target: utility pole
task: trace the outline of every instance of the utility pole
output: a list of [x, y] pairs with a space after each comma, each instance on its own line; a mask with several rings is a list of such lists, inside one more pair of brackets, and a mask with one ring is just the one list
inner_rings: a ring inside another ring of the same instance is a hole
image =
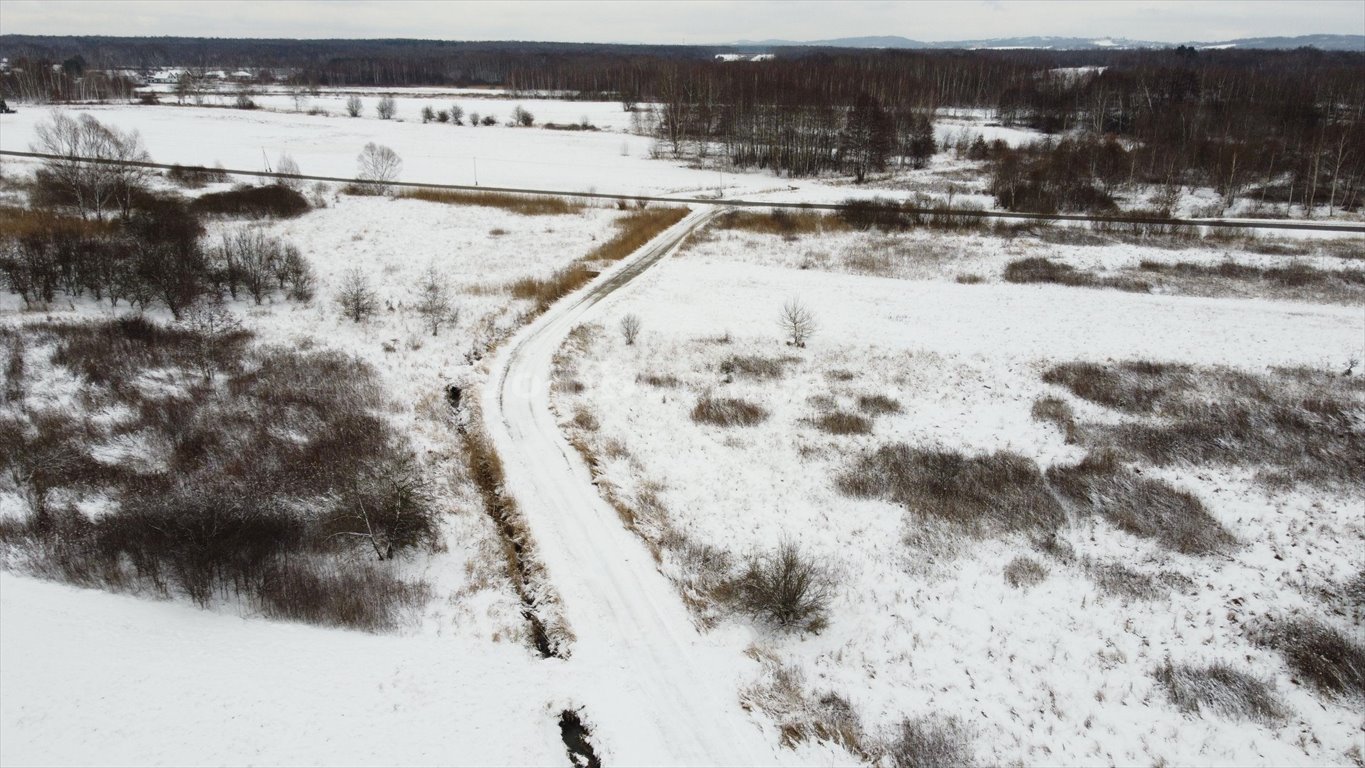
[[478, 186], [477, 169], [477, 158], [474, 156], [473, 162], [474, 186]]

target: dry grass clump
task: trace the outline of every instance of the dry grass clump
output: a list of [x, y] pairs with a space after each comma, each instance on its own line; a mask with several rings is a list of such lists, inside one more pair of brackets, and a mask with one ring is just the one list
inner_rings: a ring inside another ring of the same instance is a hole
[[879, 395], [860, 395], [857, 400], [859, 409], [865, 413], [876, 416], [901, 413], [903, 409], [899, 402], [887, 396]]
[[1042, 582], [1047, 576], [1047, 569], [1041, 564], [1031, 558], [1024, 556], [1017, 556], [1007, 564], [1004, 570], [1004, 580], [1013, 588], [1027, 588]]
[[971, 742], [971, 732], [955, 717], [942, 718], [920, 718], [903, 720], [893, 740], [887, 745], [886, 756], [894, 768], [966, 768], [975, 764]]
[[1104, 593], [1125, 599], [1152, 600], [1161, 597], [1164, 593], [1154, 577], [1117, 563], [1086, 562], [1085, 570], [1097, 587]]
[[1365, 271], [1357, 269], [1322, 270], [1297, 261], [1286, 266], [1265, 268], [1225, 261], [1215, 266], [1185, 262], [1169, 263], [1145, 260], [1138, 265], [1141, 274], [1159, 276], [1181, 292], [1214, 295], [1225, 293], [1248, 293], [1254, 295], [1293, 297], [1320, 295], [1339, 300], [1358, 300], [1365, 295]]
[[728, 375], [738, 375], [757, 380], [768, 380], [782, 378], [785, 374], [785, 367], [787, 363], [798, 362], [801, 358], [791, 357], [769, 358], [756, 355], [731, 355], [720, 363], [719, 369], [722, 374]]
[[1018, 454], [1004, 451], [972, 457], [951, 451], [932, 451], [913, 448], [904, 444], [891, 444], [862, 455], [836, 482], [844, 494], [862, 497], [881, 498], [901, 505], [914, 512], [947, 521], [972, 534], [1055, 530], [1064, 522], [1065, 513], [1051, 492], [1036, 463]]
[[751, 426], [762, 422], [768, 418], [768, 412], [760, 406], [738, 398], [716, 398], [706, 394], [699, 399], [691, 413], [691, 418], [698, 423], [727, 427], [738, 426]]
[[1276, 692], [1269, 684], [1224, 662], [1217, 662], [1205, 666], [1177, 665], [1169, 661], [1153, 671], [1153, 677], [1166, 688], [1169, 698], [1181, 711], [1201, 715], [1206, 712], [1225, 717], [1271, 723], [1278, 722], [1285, 717], [1286, 709]]
[[973, 285], [984, 284], [986, 281], [984, 277], [978, 274], [970, 273], [957, 274], [955, 280], [958, 284], [969, 285]]
[[1062, 263], [1039, 257], [1032, 257], [1012, 262], [1004, 270], [1004, 280], [1014, 283], [1046, 283], [1077, 287], [1111, 288], [1125, 291], [1146, 293], [1150, 291], [1150, 285], [1144, 281], [1125, 277], [1101, 277]]
[[1201, 555], [1225, 551], [1237, 542], [1209, 513], [1198, 498], [1158, 480], [1140, 476], [1120, 464], [1112, 452], [1089, 455], [1077, 465], [1050, 467], [1046, 478], [1056, 490], [1079, 508], [1098, 514], [1124, 531], [1145, 538], [1155, 539], [1164, 547], [1184, 554]]
[[1365, 481], [1365, 380], [1305, 369], [1277, 370], [1263, 376], [1225, 369], [1136, 362], [1111, 366], [1075, 362], [1057, 366], [1044, 373], [1044, 381], [1065, 386], [1078, 396], [1123, 412], [1159, 417], [1134, 423], [1086, 425], [1085, 439], [1092, 444], [1111, 446], [1124, 455], [1162, 465], [1190, 462], [1260, 467], [1263, 481], [1359, 484]]
[[597, 247], [594, 251], [584, 257], [584, 261], [606, 260], [611, 261], [619, 260], [633, 253], [662, 232], [683, 219], [690, 211], [685, 208], [670, 208], [651, 208], [636, 210], [615, 222], [618, 229], [617, 234]]
[[870, 434], [873, 429], [872, 420], [865, 416], [859, 414], [838, 410], [834, 410], [815, 417], [812, 421], [822, 431], [832, 434], [841, 435]]
[[681, 381], [677, 376], [670, 374], [651, 374], [639, 374], [636, 378], [636, 382], [659, 388], [675, 388], [681, 385]]
[[557, 271], [547, 278], [522, 278], [510, 284], [507, 289], [514, 298], [533, 301], [537, 312], [543, 312], [556, 301], [590, 282], [594, 275], [583, 263], [574, 263]]
[[718, 229], [740, 230], [770, 235], [790, 236], [847, 230], [847, 226], [834, 214], [812, 211], [791, 212], [783, 209], [775, 209], [768, 213], [762, 213], [754, 211], [730, 211], [718, 217], [711, 226]]
[[1274, 621], [1252, 629], [1250, 638], [1258, 644], [1278, 651], [1299, 679], [1306, 681], [1323, 695], [1365, 698], [1365, 648], [1357, 638], [1351, 638], [1334, 628], [1312, 619], [1297, 618], [1283, 621]]
[[397, 197], [450, 205], [465, 205], [498, 208], [522, 215], [531, 216], [576, 214], [587, 208], [584, 203], [561, 197], [542, 195], [528, 195], [509, 193], [432, 189], [404, 189]]
[[1065, 436], [1067, 443], [1074, 443], [1078, 441], [1079, 431], [1072, 408], [1063, 399], [1052, 397], [1044, 397], [1035, 401], [1031, 410], [1031, 415], [1034, 420], [1053, 423], [1060, 428]]
[[0, 205], [0, 240], [17, 239], [31, 236], [48, 237], [91, 237], [115, 234], [118, 230], [118, 224], [111, 220], [86, 219], [45, 209], [32, 209], [13, 206]]
[[1153, 412], [1158, 402], [1189, 389], [1195, 385], [1192, 366], [1180, 364], [1166, 364], [1147, 361], [1130, 361], [1112, 365], [1077, 362], [1056, 365], [1044, 373], [1042, 378], [1044, 382], [1065, 387], [1081, 398], [1124, 412], [1144, 414]]

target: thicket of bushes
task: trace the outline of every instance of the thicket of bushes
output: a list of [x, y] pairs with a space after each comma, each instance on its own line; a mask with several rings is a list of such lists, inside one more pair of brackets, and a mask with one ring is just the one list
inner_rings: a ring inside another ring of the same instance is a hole
[[[200, 605], [236, 598], [269, 615], [371, 629], [395, 626], [404, 608], [421, 600], [422, 588], [405, 584], [374, 564], [409, 549], [436, 547], [438, 523], [427, 480], [407, 443], [381, 415], [386, 404], [374, 373], [366, 364], [336, 353], [250, 347], [248, 334], [230, 325], [164, 327], [138, 317], [98, 323], [46, 323], [11, 332], [25, 340], [19, 350], [52, 349], [50, 361], [83, 380], [82, 409], [38, 410], [13, 401], [0, 418], [0, 454], [8, 482], [28, 503], [29, 515], [0, 525], [0, 539], [8, 560], [39, 575], [90, 586], [188, 596]], [[105, 445], [138, 446], [136, 459], [113, 461], [96, 457]], [[110, 510], [92, 519], [77, 508], [80, 499], [108, 498]], [[141, 383], [150, 370], [174, 384], [150, 390]], [[109, 408], [130, 415], [112, 423], [92, 415]]]
[[283, 184], [272, 184], [263, 186], [241, 186], [230, 190], [205, 194], [195, 199], [191, 204], [191, 209], [196, 213], [207, 215], [217, 215], [253, 218], [294, 218], [307, 212], [310, 207], [308, 201], [301, 193]]

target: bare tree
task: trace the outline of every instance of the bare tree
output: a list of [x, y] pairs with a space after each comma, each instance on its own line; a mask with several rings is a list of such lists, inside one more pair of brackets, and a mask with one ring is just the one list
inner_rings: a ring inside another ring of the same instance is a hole
[[288, 87], [288, 94], [293, 104], [295, 112], [301, 112], [308, 99], [308, 93], [306, 87], [300, 84], [295, 84]]
[[355, 322], [359, 322], [373, 315], [378, 310], [378, 297], [371, 288], [365, 275], [359, 268], [353, 268], [344, 275], [336, 299], [344, 314]]
[[402, 166], [402, 161], [399, 155], [391, 148], [371, 142], [366, 144], [358, 158], [359, 180], [374, 183], [375, 189], [380, 192], [387, 192], [391, 183], [397, 179]]
[[392, 119], [396, 114], [396, 103], [393, 97], [389, 96], [384, 96], [379, 99], [376, 106], [376, 112], [380, 119], [387, 120]]
[[451, 107], [449, 112], [451, 120], [455, 125], [461, 125], [464, 115], [464, 110], [460, 105], [456, 104]]
[[350, 117], [359, 117], [363, 110], [363, 103], [359, 96], [355, 95], [351, 95], [347, 100], [345, 106], [347, 113]]
[[61, 157], [46, 161], [38, 179], [40, 186], [46, 185], [61, 198], [75, 206], [83, 218], [91, 215], [100, 220], [110, 208], [116, 206], [125, 214], [129, 211], [135, 192], [141, 189], [149, 173], [147, 169], [128, 165], [112, 165], [83, 162], [84, 158], [128, 162], [146, 162], [150, 159], [137, 132], [123, 132], [104, 125], [88, 113], [74, 119], [62, 112], [54, 112], [49, 121], [36, 124], [33, 151]]
[[433, 543], [436, 539], [437, 529], [430, 485], [415, 455], [408, 450], [393, 453], [363, 468], [342, 499], [333, 525], [340, 529], [332, 536], [354, 536], [367, 540], [379, 560], [391, 560], [398, 550]]
[[435, 119], [436, 115], [435, 110], [430, 106], [428, 105], [423, 107], [420, 114], [423, 124], [428, 123]]
[[785, 303], [779, 318], [780, 324], [790, 339], [789, 343], [799, 347], [804, 347], [817, 328], [814, 313], [798, 299], [791, 299]]
[[512, 118], [515, 123], [523, 127], [531, 127], [535, 121], [535, 116], [521, 105], [517, 105], [513, 111]]
[[641, 321], [639, 317], [632, 313], [624, 316], [621, 321], [620, 328], [625, 341], [627, 345], [633, 345], [637, 338], [641, 329]]
[[[301, 170], [292, 156], [286, 153], [282, 153], [279, 157], [276, 164], [276, 172], [283, 174], [297, 176], [301, 174]], [[301, 191], [303, 184], [303, 180], [295, 178], [277, 178], [276, 180], [279, 185], [283, 186], [295, 191]]]
[[416, 308], [434, 337], [437, 336], [442, 325], [448, 323], [452, 325], [458, 322], [459, 313], [452, 303], [448, 286], [434, 265], [425, 270], [419, 289], [419, 296]]
[[233, 346], [244, 334], [241, 323], [220, 301], [202, 302], [188, 310], [181, 324], [194, 334], [193, 358], [202, 375], [205, 382], [210, 381], [221, 360], [226, 359]]

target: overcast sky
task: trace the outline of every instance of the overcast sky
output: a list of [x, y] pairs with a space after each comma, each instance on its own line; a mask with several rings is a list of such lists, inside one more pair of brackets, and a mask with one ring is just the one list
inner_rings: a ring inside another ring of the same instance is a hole
[[805, 40], [874, 35], [896, 35], [928, 41], [1034, 35], [1127, 37], [1165, 42], [1322, 33], [1365, 33], [1365, 0], [925, 0], [919, 1], [845, 0], [841, 2], [744, 0], [618, 0], [611, 2], [497, 0], [493, 2], [418, 0], [193, 0], [0, 0], [0, 33], [64, 35], [156, 35], [229, 37], [358, 38], [400, 37], [455, 40], [519, 40], [688, 44], [714, 44], [737, 40], [775, 38]]

